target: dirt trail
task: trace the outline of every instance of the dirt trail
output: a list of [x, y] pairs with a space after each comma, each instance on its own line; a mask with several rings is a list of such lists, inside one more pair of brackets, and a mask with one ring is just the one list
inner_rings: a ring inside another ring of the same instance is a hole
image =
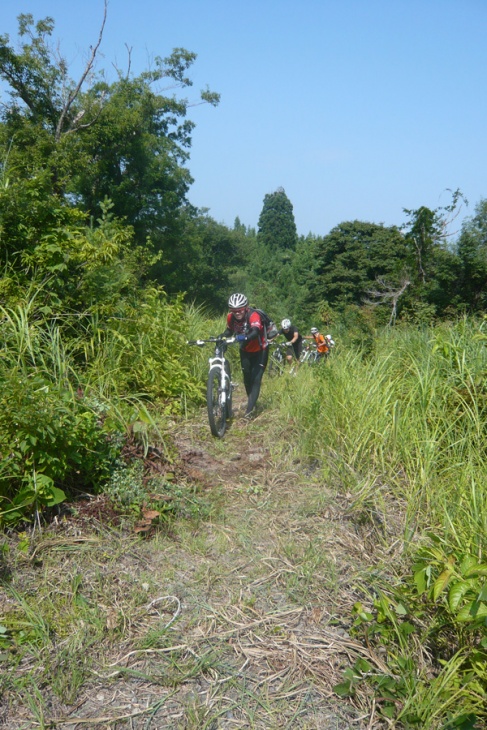
[[[319, 469], [293, 462], [289, 454], [272, 455], [273, 412], [265, 408], [250, 422], [236, 417], [223, 441], [211, 438], [205, 415], [174, 429], [177, 478], [209, 498], [211, 509], [195, 527], [194, 520], [179, 524], [167, 534], [156, 533], [142, 540], [101, 529], [98, 522], [68, 524], [61, 529], [62, 537], [87, 537], [91, 528], [100, 542], [98, 552], [64, 556], [65, 570], [76, 570], [70, 561], [83, 561], [85, 581], [101, 572], [111, 587], [103, 607], [124, 617], [119, 640], [99, 649], [95, 667], [72, 704], [61, 704], [46, 684], [43, 690], [49, 709], [46, 727], [159, 730], [163, 728], [209, 730], [242, 728], [269, 729], [343, 730], [379, 727], [372, 713], [336, 696], [331, 687], [342, 679], [342, 670], [362, 655], [380, 666], [380, 660], [348, 636], [351, 607], [358, 597], [354, 587], [368, 549], [367, 538], [346, 516], [348, 504], [340, 501], [319, 478]], [[3, 715], [4, 729], [37, 728], [28, 707], [20, 705]], [[137, 610], [125, 602], [136, 591], [139, 597]], [[24, 587], [35, 584], [35, 570], [24, 577]]]

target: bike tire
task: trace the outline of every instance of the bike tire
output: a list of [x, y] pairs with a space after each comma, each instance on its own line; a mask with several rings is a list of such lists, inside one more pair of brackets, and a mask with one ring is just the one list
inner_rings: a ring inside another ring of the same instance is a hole
[[224, 436], [226, 430], [227, 406], [222, 404], [221, 389], [221, 371], [220, 367], [212, 367], [209, 372], [207, 384], [207, 406], [210, 429], [213, 436], [220, 438]]
[[226, 384], [227, 389], [226, 400], [226, 415], [227, 419], [232, 419], [233, 416], [232, 401], [233, 390], [231, 380], [231, 370], [229, 362], [225, 359]]

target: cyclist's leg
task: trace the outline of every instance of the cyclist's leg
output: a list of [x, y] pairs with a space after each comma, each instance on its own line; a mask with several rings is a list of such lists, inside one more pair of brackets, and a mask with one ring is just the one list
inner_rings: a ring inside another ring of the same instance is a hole
[[296, 361], [295, 365], [296, 370], [299, 366], [301, 358], [303, 346], [302, 340], [299, 340], [293, 344], [294, 356]]
[[267, 348], [256, 353], [251, 353], [251, 372], [252, 382], [247, 404], [246, 415], [249, 415], [253, 410], [256, 404], [260, 391], [262, 378], [267, 365], [268, 357], [268, 350]]
[[241, 366], [243, 377], [245, 389], [248, 397], [249, 396], [252, 384], [252, 366], [250, 358], [248, 353], [243, 350], [240, 350], [240, 356]]

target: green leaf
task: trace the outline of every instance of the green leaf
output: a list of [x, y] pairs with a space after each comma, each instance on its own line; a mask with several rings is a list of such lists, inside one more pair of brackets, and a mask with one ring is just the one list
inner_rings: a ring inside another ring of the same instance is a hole
[[372, 669], [372, 664], [368, 661], [366, 659], [360, 658], [355, 662], [354, 667], [355, 672], [359, 675], [362, 673], [366, 673], [371, 671]]
[[351, 681], [347, 681], [334, 685], [332, 689], [338, 696], [343, 697], [350, 697], [354, 695], [354, 692]]
[[464, 573], [465, 577], [480, 576], [487, 576], [487, 564], [477, 564], [470, 566], [468, 570]]
[[471, 555], [466, 555], [462, 560], [459, 567], [460, 572], [463, 576], [468, 577], [468, 571], [473, 567], [477, 565], [477, 559]]
[[402, 622], [399, 626], [399, 630], [402, 635], [407, 636], [415, 631], [415, 627], [410, 622], [404, 621], [406, 622]]
[[478, 619], [482, 618], [487, 617], [487, 606], [484, 604], [474, 600], [465, 605], [457, 615], [456, 617], [457, 621], [462, 622], [472, 621], [474, 619]]
[[433, 588], [433, 599], [437, 600], [439, 596], [446, 587], [451, 577], [453, 572], [450, 567], [444, 570], [438, 577], [435, 582]]
[[50, 489], [50, 495], [46, 501], [46, 505], [51, 507], [62, 502], [66, 500], [66, 495], [63, 490], [53, 486]]
[[426, 568], [422, 567], [414, 572], [413, 577], [414, 582], [416, 586], [417, 591], [419, 595], [423, 594], [426, 590], [427, 586], [426, 575]]
[[457, 611], [459, 604], [462, 599], [472, 588], [472, 581], [459, 581], [452, 584], [449, 591], [448, 600], [448, 604], [451, 611], [453, 612]]

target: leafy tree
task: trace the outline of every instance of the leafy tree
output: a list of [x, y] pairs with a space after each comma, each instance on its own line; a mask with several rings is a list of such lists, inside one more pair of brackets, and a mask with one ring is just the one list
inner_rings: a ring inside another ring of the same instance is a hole
[[[163, 246], [166, 233], [178, 230], [180, 209], [186, 204], [186, 195], [192, 179], [186, 168], [194, 123], [186, 118], [190, 102], [154, 90], [154, 86], [166, 80], [180, 89], [192, 84], [186, 73], [197, 56], [179, 47], [165, 60], [157, 56], [152, 69], [134, 78], [119, 71], [117, 82], [110, 84], [94, 72], [95, 57], [102, 38], [103, 26], [97, 43], [78, 82], [70, 80], [66, 61], [52, 53], [48, 42], [55, 24], [50, 17], [35, 24], [32, 15], [19, 15], [19, 35], [23, 42], [18, 52], [11, 46], [7, 35], [0, 36], [0, 77], [9, 85], [10, 101], [3, 107], [0, 118], [0, 157], [5, 180], [10, 171], [17, 181], [14, 190], [4, 187], [4, 204], [2, 208], [2, 234], [13, 252], [35, 244], [39, 231], [59, 224], [59, 210], [76, 206], [96, 219], [101, 214], [101, 202], [109, 197], [113, 203], [113, 214], [119, 218], [125, 218], [135, 231], [134, 243], [143, 244], [150, 235], [159, 251]], [[20, 236], [15, 224], [16, 212], [22, 210], [29, 201], [31, 209], [38, 200], [38, 208], [45, 211], [36, 227], [29, 218]], [[201, 94], [201, 101], [217, 104], [219, 96], [205, 89]]]
[[487, 199], [481, 199], [475, 209], [475, 215], [463, 223], [457, 246], [458, 255], [461, 265], [461, 280], [460, 287], [465, 301], [472, 311], [477, 311], [485, 309], [487, 302]]
[[290, 251], [294, 250], [296, 245], [297, 235], [292, 205], [283, 188], [281, 186], [273, 193], [265, 195], [262, 209], [258, 223], [258, 233], [259, 243], [263, 245], [271, 252], [277, 252]]
[[412, 285], [408, 292], [409, 308], [413, 310], [419, 306], [423, 312], [425, 306], [433, 313], [440, 316], [461, 306], [461, 296], [452, 297], [452, 291], [458, 290], [460, 270], [459, 259], [449, 241], [448, 227], [458, 211], [460, 203], [464, 199], [461, 191], [457, 190], [452, 193], [452, 199], [449, 205], [439, 207], [433, 210], [423, 206], [415, 210], [403, 209], [410, 219], [406, 227], [405, 240], [409, 250], [408, 261]]
[[311, 298], [316, 302], [325, 301], [333, 307], [342, 308], [349, 304], [361, 305], [366, 297], [369, 290], [379, 277], [394, 284], [399, 281], [405, 265], [407, 250], [403, 236], [398, 228], [357, 221], [343, 223], [336, 227], [318, 243], [317, 250], [316, 274], [310, 288]]
[[169, 244], [165, 250], [167, 254], [157, 263], [153, 272], [164, 281], [166, 290], [170, 293], [184, 292], [189, 299], [198, 303], [204, 303], [213, 307], [218, 311], [226, 307], [229, 292], [231, 288], [232, 277], [245, 261], [245, 237], [241, 230], [232, 230], [203, 213], [196, 213], [189, 207], [179, 219], [180, 225], [174, 245]]

